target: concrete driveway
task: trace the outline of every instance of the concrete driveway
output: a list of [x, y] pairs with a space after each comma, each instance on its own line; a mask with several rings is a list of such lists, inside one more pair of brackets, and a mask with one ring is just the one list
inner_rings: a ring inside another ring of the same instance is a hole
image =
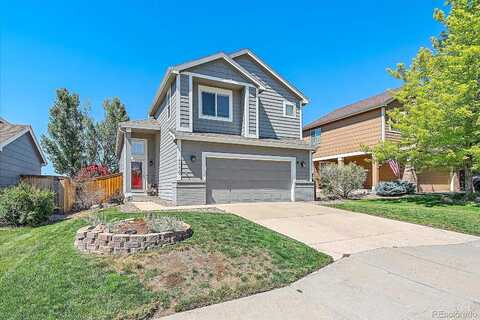
[[310, 202], [289, 202], [287, 203], [261, 203], [217, 205], [221, 209], [233, 213], [302, 242], [320, 251], [328, 254], [337, 260], [345, 254], [351, 254], [379, 248], [453, 244], [462, 243], [479, 239], [480, 238], [462, 234], [398, 221], [362, 214], [321, 206]]
[[[336, 258], [336, 262], [286, 287], [223, 303], [176, 314], [166, 318], [171, 320], [204, 319], [227, 319], [231, 320], [262, 319], [332, 319], [480, 319], [480, 238], [356, 213], [322, 207], [312, 203], [293, 203], [271, 204], [243, 204], [218, 206], [224, 209], [303, 242]], [[345, 253], [353, 255], [339, 259]]]

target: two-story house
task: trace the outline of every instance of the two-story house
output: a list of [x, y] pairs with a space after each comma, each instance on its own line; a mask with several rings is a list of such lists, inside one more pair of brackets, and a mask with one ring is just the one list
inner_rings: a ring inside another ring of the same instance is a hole
[[124, 183], [123, 189], [126, 197], [145, 194], [148, 189], [158, 189], [158, 198], [175, 205], [265, 201], [296, 201], [313, 199], [313, 189], [311, 159], [313, 148], [302, 139], [302, 108], [309, 102], [305, 96], [251, 51], [246, 49], [230, 54], [220, 53], [168, 68], [148, 112], [149, 118], [145, 120], [128, 121], [120, 124], [117, 137], [117, 152]]
[[416, 183], [420, 192], [436, 192], [459, 191], [459, 182], [458, 175], [448, 168], [433, 168], [416, 173], [408, 168], [397, 168], [396, 164], [380, 164], [375, 161], [370, 154], [364, 152], [362, 146], [372, 147], [385, 140], [397, 141], [400, 137], [399, 133], [390, 128], [388, 118], [388, 109], [401, 107], [401, 103], [394, 98], [390, 90], [337, 109], [314, 121], [303, 128], [304, 139], [317, 146], [313, 156], [314, 170], [318, 171], [321, 164], [331, 162], [347, 164], [353, 162], [365, 168], [367, 172], [367, 177], [364, 188], [373, 189], [379, 182], [400, 179], [410, 180]]

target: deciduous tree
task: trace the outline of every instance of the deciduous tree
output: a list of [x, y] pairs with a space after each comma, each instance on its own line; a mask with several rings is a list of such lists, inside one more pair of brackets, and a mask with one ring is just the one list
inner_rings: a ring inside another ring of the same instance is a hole
[[389, 112], [392, 127], [400, 132], [402, 136], [400, 143], [385, 142], [374, 148], [373, 152], [379, 161], [395, 159], [412, 165], [418, 170], [428, 167], [448, 167], [464, 170], [466, 191], [472, 193], [472, 170], [480, 168], [480, 0], [453, 0], [446, 2], [450, 10], [447, 14], [438, 8], [434, 12], [434, 18], [446, 27], [439, 37], [432, 39], [432, 49], [421, 48], [409, 68], [402, 64], [398, 64], [396, 69], [388, 71], [395, 77], [404, 81], [403, 86], [394, 95], [403, 103], [404, 108]]

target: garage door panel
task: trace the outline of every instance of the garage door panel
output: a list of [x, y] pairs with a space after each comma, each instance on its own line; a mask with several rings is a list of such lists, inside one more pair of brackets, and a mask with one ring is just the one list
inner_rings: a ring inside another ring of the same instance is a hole
[[291, 195], [291, 171], [290, 162], [282, 161], [247, 160], [237, 159], [229, 159], [207, 158], [207, 203], [214, 203], [248, 202], [263, 201], [290, 201]]

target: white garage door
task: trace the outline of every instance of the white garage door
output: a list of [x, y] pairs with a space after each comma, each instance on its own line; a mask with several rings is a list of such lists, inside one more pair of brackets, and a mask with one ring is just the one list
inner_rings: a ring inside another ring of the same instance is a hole
[[291, 201], [291, 163], [288, 161], [276, 161], [254, 160], [234, 159], [206, 158], [206, 173], [207, 203], [224, 203], [247, 202], [272, 201]]

